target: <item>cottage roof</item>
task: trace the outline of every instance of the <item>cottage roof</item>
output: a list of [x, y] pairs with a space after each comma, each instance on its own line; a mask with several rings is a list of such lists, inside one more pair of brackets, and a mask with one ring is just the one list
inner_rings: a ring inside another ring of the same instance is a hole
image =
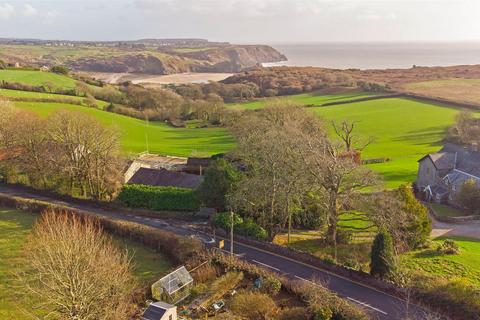
[[454, 144], [448, 143], [438, 152], [430, 154], [420, 159], [419, 161], [428, 158], [432, 161], [438, 170], [451, 170], [456, 169], [465, 173], [478, 177], [480, 177], [480, 152]]
[[203, 177], [197, 175], [180, 172], [175, 172], [169, 171], [165, 169], [160, 169], [140, 168], [130, 179], [127, 184], [139, 184], [155, 186], [170, 186], [182, 188], [187, 188], [194, 189], [198, 187], [203, 181]]

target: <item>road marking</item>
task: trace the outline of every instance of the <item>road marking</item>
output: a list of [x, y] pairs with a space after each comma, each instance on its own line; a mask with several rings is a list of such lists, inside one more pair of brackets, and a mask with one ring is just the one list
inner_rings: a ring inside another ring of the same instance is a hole
[[346, 298], [349, 300], [350, 300], [365, 307], [366, 307], [383, 314], [386, 315], [387, 315], [387, 313], [366, 303], [360, 301], [353, 298], [347, 296]]
[[266, 264], [253, 259], [251, 260], [256, 263], [266, 267], [274, 270], [280, 272], [281, 270], [272, 266]]
[[316, 286], [320, 286], [319, 284], [315, 283], [315, 282], [301, 277], [296, 275], [294, 275], [294, 277], [303, 281], [305, 281], [310, 283]]

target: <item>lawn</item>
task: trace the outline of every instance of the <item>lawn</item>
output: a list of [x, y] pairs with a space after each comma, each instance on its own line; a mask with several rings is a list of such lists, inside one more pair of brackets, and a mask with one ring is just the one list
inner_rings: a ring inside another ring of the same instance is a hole
[[320, 106], [326, 103], [339, 102], [362, 98], [376, 95], [374, 93], [358, 92], [352, 92], [336, 94], [326, 94], [318, 93], [312, 92], [314, 93], [307, 93], [288, 96], [284, 96], [269, 98], [258, 99], [254, 101], [243, 103], [231, 103], [226, 106], [239, 109], [260, 109], [271, 103], [285, 102], [285, 101], [301, 105], [316, 106]]
[[136, 153], [147, 151], [147, 137], [148, 139], [148, 152], [166, 155], [183, 156], [189, 156], [193, 154], [206, 155], [210, 155], [227, 151], [234, 147], [234, 143], [233, 139], [224, 128], [174, 128], [163, 122], [149, 122], [125, 116], [96, 109], [81, 106], [57, 103], [19, 102], [14, 102], [17, 107], [33, 111], [43, 116], [45, 116], [56, 110], [63, 109], [78, 111], [91, 115], [103, 124], [118, 128], [121, 135], [121, 141], [123, 148], [126, 153]]
[[[16, 281], [13, 272], [20, 271], [23, 261], [21, 257], [21, 248], [34, 222], [39, 215], [20, 211], [0, 208], [0, 319], [16, 319], [20, 320], [33, 318], [21, 310], [27, 310], [31, 312], [35, 303], [30, 296], [21, 293], [15, 286]], [[140, 283], [147, 285], [156, 280], [168, 270], [171, 266], [170, 262], [161, 255], [136, 243], [116, 238], [115, 241], [134, 255], [134, 273]], [[33, 312], [37, 315], [41, 315], [41, 311], [37, 310]]]
[[401, 256], [401, 265], [408, 270], [422, 270], [428, 273], [444, 277], [450, 279], [458, 277], [477, 285], [480, 286], [480, 241], [474, 239], [459, 237], [447, 237], [454, 240], [459, 245], [460, 249], [459, 254], [453, 255], [438, 254], [435, 248], [447, 238], [441, 237], [434, 240], [432, 248], [415, 251], [407, 253]]
[[[0, 89], [0, 97], [12, 98], [21, 99], [44, 99], [48, 100], [63, 99], [79, 102], [83, 104], [85, 97], [81, 97], [68, 95], [64, 95], [49, 93], [44, 93], [27, 91], [4, 89]], [[99, 100], [95, 100], [98, 107], [103, 108], [109, 104], [109, 103]]]
[[362, 159], [387, 158], [392, 161], [370, 165], [371, 168], [382, 175], [388, 188], [394, 188], [401, 184], [415, 182], [418, 167], [417, 160], [426, 154], [438, 151], [441, 147], [441, 142], [448, 127], [453, 124], [455, 116], [459, 111], [459, 109], [406, 99], [396, 98], [389, 98], [325, 107], [318, 107], [309, 109], [329, 121], [341, 121], [345, 119], [357, 122], [358, 135], [366, 139], [373, 136], [374, 142], [365, 149], [362, 155]]
[[74, 89], [77, 81], [67, 76], [55, 74], [54, 73], [38, 71], [16, 70], [0, 70], [0, 81], [14, 82], [26, 84], [34, 86], [38, 86], [42, 85], [47, 82], [51, 82], [57, 86], [66, 89]]
[[446, 99], [454, 101], [471, 103], [480, 104], [480, 79], [459, 79], [436, 80], [410, 83], [403, 86], [408, 91], [424, 95]]

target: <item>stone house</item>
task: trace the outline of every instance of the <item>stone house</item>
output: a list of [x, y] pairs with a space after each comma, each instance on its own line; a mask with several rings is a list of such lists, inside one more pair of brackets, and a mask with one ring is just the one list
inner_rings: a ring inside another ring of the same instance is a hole
[[416, 184], [417, 190], [422, 193], [425, 200], [436, 202], [454, 202], [457, 193], [461, 190], [462, 185], [469, 180], [475, 180], [480, 189], [480, 153], [478, 150], [448, 143], [438, 152], [426, 155], [418, 161], [419, 166]]

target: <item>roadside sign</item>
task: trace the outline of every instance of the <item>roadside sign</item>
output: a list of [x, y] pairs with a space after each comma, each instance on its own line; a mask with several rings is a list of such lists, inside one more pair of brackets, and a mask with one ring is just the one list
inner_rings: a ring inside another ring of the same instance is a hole
[[224, 240], [220, 240], [219, 243], [219, 248], [222, 249], [224, 248], [225, 244]]

